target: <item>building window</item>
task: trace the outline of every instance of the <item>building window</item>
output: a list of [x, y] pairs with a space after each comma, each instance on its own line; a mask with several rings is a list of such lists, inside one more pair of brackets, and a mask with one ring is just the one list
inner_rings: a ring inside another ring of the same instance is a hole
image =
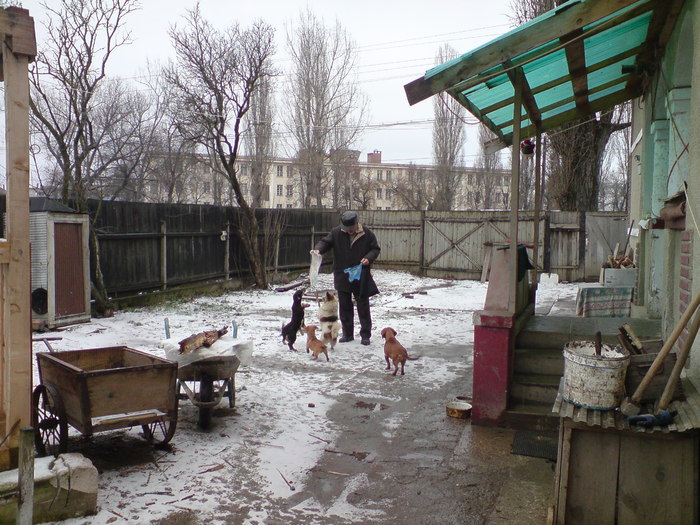
[[283, 167], [282, 165], [278, 165], [277, 168], [277, 177], [282, 177], [283, 175]]
[[391, 200], [392, 195], [392, 191], [390, 189], [386, 189], [385, 194], [385, 199], [387, 200]]
[[290, 178], [293, 176], [293, 166], [289, 165], [287, 167], [287, 177]]
[[381, 181], [383, 176], [383, 172], [382, 170], [378, 170], [377, 173], [377, 180]]
[[210, 182], [204, 182], [203, 187], [204, 192], [209, 193], [211, 190], [211, 186]]
[[377, 188], [376, 194], [377, 198], [376, 196], [377, 199], [382, 199], [382, 188]]
[[474, 183], [474, 175], [472, 174], [468, 174], [468, 183], [469, 185], [473, 185]]
[[247, 183], [242, 183], [241, 186], [241, 191], [243, 194], [247, 194], [248, 192], [248, 187]]
[[276, 208], [281, 208], [284, 206], [280, 203], [279, 202], [276, 206]]
[[248, 166], [245, 164], [244, 164], [240, 166], [241, 173], [244, 177], [245, 176], [248, 174]]
[[392, 176], [391, 170], [386, 170], [385, 175], [386, 173], [386, 181], [391, 181], [391, 174]]
[[288, 197], [292, 197], [293, 195], [293, 185], [287, 185], [286, 188], [286, 196]]
[[287, 208], [293, 208], [293, 204], [287, 204]]
[[283, 185], [277, 185], [276, 192], [277, 196], [282, 196], [283, 194]]
[[262, 200], [265, 201], [269, 201], [270, 199], [270, 186], [266, 184], [267, 185], [263, 185]]

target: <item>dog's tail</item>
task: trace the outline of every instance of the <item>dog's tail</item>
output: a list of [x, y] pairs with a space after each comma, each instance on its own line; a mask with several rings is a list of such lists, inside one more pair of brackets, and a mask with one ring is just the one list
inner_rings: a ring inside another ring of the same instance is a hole
[[410, 361], [417, 360], [421, 357], [423, 356], [419, 355], [414, 357], [409, 357], [407, 354], [407, 360], [412, 360]]

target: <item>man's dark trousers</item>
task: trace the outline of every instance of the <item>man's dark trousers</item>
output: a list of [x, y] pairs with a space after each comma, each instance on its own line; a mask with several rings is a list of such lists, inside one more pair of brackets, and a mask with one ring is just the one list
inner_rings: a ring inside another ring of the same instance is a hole
[[372, 324], [369, 301], [369, 296], [360, 296], [356, 293], [340, 291], [338, 292], [339, 306], [339, 313], [343, 334], [347, 338], [354, 338], [354, 311], [352, 297], [354, 295], [360, 322], [360, 337], [368, 340], [371, 336]]

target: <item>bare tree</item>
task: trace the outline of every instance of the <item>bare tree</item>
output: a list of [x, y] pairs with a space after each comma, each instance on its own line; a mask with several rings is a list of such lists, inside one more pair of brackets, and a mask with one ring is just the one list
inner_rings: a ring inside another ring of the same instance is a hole
[[[448, 211], [454, 208], [456, 192], [460, 181], [460, 167], [463, 163], [462, 149], [465, 141], [464, 123], [466, 118], [466, 111], [455, 99], [442, 91], [433, 99], [434, 121], [432, 134], [434, 163], [436, 167], [434, 174], [435, 196], [433, 202], [432, 209], [440, 211]], [[437, 64], [443, 63], [455, 57], [458, 53], [445, 43], [440, 49], [437, 56]]]
[[263, 190], [271, 160], [274, 155], [275, 148], [273, 130], [274, 113], [273, 108], [273, 90], [271, 77], [263, 80], [251, 98], [251, 106], [248, 117], [249, 132], [244, 135], [244, 148], [247, 154], [251, 159], [251, 207], [256, 208], [261, 206], [263, 198]]
[[292, 69], [287, 98], [290, 102], [289, 125], [305, 198], [304, 206], [316, 205], [321, 208], [323, 195], [332, 184], [330, 180], [330, 171], [325, 169], [325, 162], [331, 151], [350, 149], [359, 136], [364, 117], [366, 102], [353, 75], [356, 58], [355, 44], [337, 20], [334, 28], [328, 28], [308, 10], [301, 13], [296, 25], [288, 34], [288, 46], [292, 61]]
[[[631, 178], [631, 127], [628, 126], [612, 135], [609, 146], [606, 151], [602, 174], [601, 173], [600, 209], [614, 211], [627, 211], [630, 197]], [[615, 108], [621, 114], [614, 119], [623, 122], [631, 121], [631, 103], [626, 103]]]
[[259, 226], [254, 209], [245, 197], [236, 167], [244, 129], [244, 119], [250, 108], [252, 98], [261, 85], [274, 74], [271, 61], [274, 50], [274, 29], [262, 21], [255, 22], [248, 30], [234, 24], [220, 32], [202, 17], [198, 5], [187, 13], [183, 30], [173, 26], [169, 32], [177, 57], [164, 70], [164, 78], [171, 87], [180, 131], [189, 141], [202, 147], [212, 156], [219, 172], [223, 174], [229, 183], [241, 212], [236, 228], [250, 263], [255, 282], [258, 287], [267, 287], [267, 279], [262, 251], [258, 239]]
[[480, 203], [478, 207], [485, 209], [494, 209], [500, 200], [504, 205], [507, 205], [502, 193], [501, 189], [503, 185], [501, 180], [503, 167], [501, 158], [499, 152], [488, 152], [486, 146], [495, 136], [485, 125], [481, 124], [478, 131], [478, 135], [480, 147], [480, 154], [476, 161], [475, 182], [476, 194], [478, 191]]
[[[138, 8], [135, 0], [61, 0], [57, 8], [44, 4], [47, 14], [45, 44], [39, 51], [30, 73], [32, 122], [33, 134], [51, 166], [47, 171], [58, 176], [58, 180], [48, 184], [59, 193], [64, 202], [73, 201], [79, 212], [88, 212], [87, 198], [99, 187], [99, 182], [118, 166], [127, 172], [128, 154], [127, 149], [131, 148], [140, 125], [138, 115], [125, 111], [134, 100], [128, 101], [132, 94], [119, 82], [108, 83], [106, 77], [107, 65], [114, 50], [129, 43], [129, 33], [123, 31], [124, 19]], [[92, 286], [97, 313], [108, 313], [112, 308], [106, 294], [100, 263], [99, 250], [94, 225], [100, 209], [92, 213], [90, 233]]]
[[431, 209], [433, 195], [432, 186], [426, 174], [425, 170], [419, 168], [411, 162], [404, 176], [395, 178], [391, 187], [391, 191], [395, 196], [395, 201], [402, 203], [408, 210], [422, 210]]

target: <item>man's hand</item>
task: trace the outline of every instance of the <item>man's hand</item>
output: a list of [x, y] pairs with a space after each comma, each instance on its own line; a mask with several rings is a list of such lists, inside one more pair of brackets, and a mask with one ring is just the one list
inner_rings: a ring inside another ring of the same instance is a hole
[[360, 261], [362, 265], [369, 265], [370, 263], [370, 261], [366, 258], [364, 258]]
[[319, 251], [320, 250], [313, 249], [311, 251], [310, 249], [310, 254], [315, 255], [321, 255]]

